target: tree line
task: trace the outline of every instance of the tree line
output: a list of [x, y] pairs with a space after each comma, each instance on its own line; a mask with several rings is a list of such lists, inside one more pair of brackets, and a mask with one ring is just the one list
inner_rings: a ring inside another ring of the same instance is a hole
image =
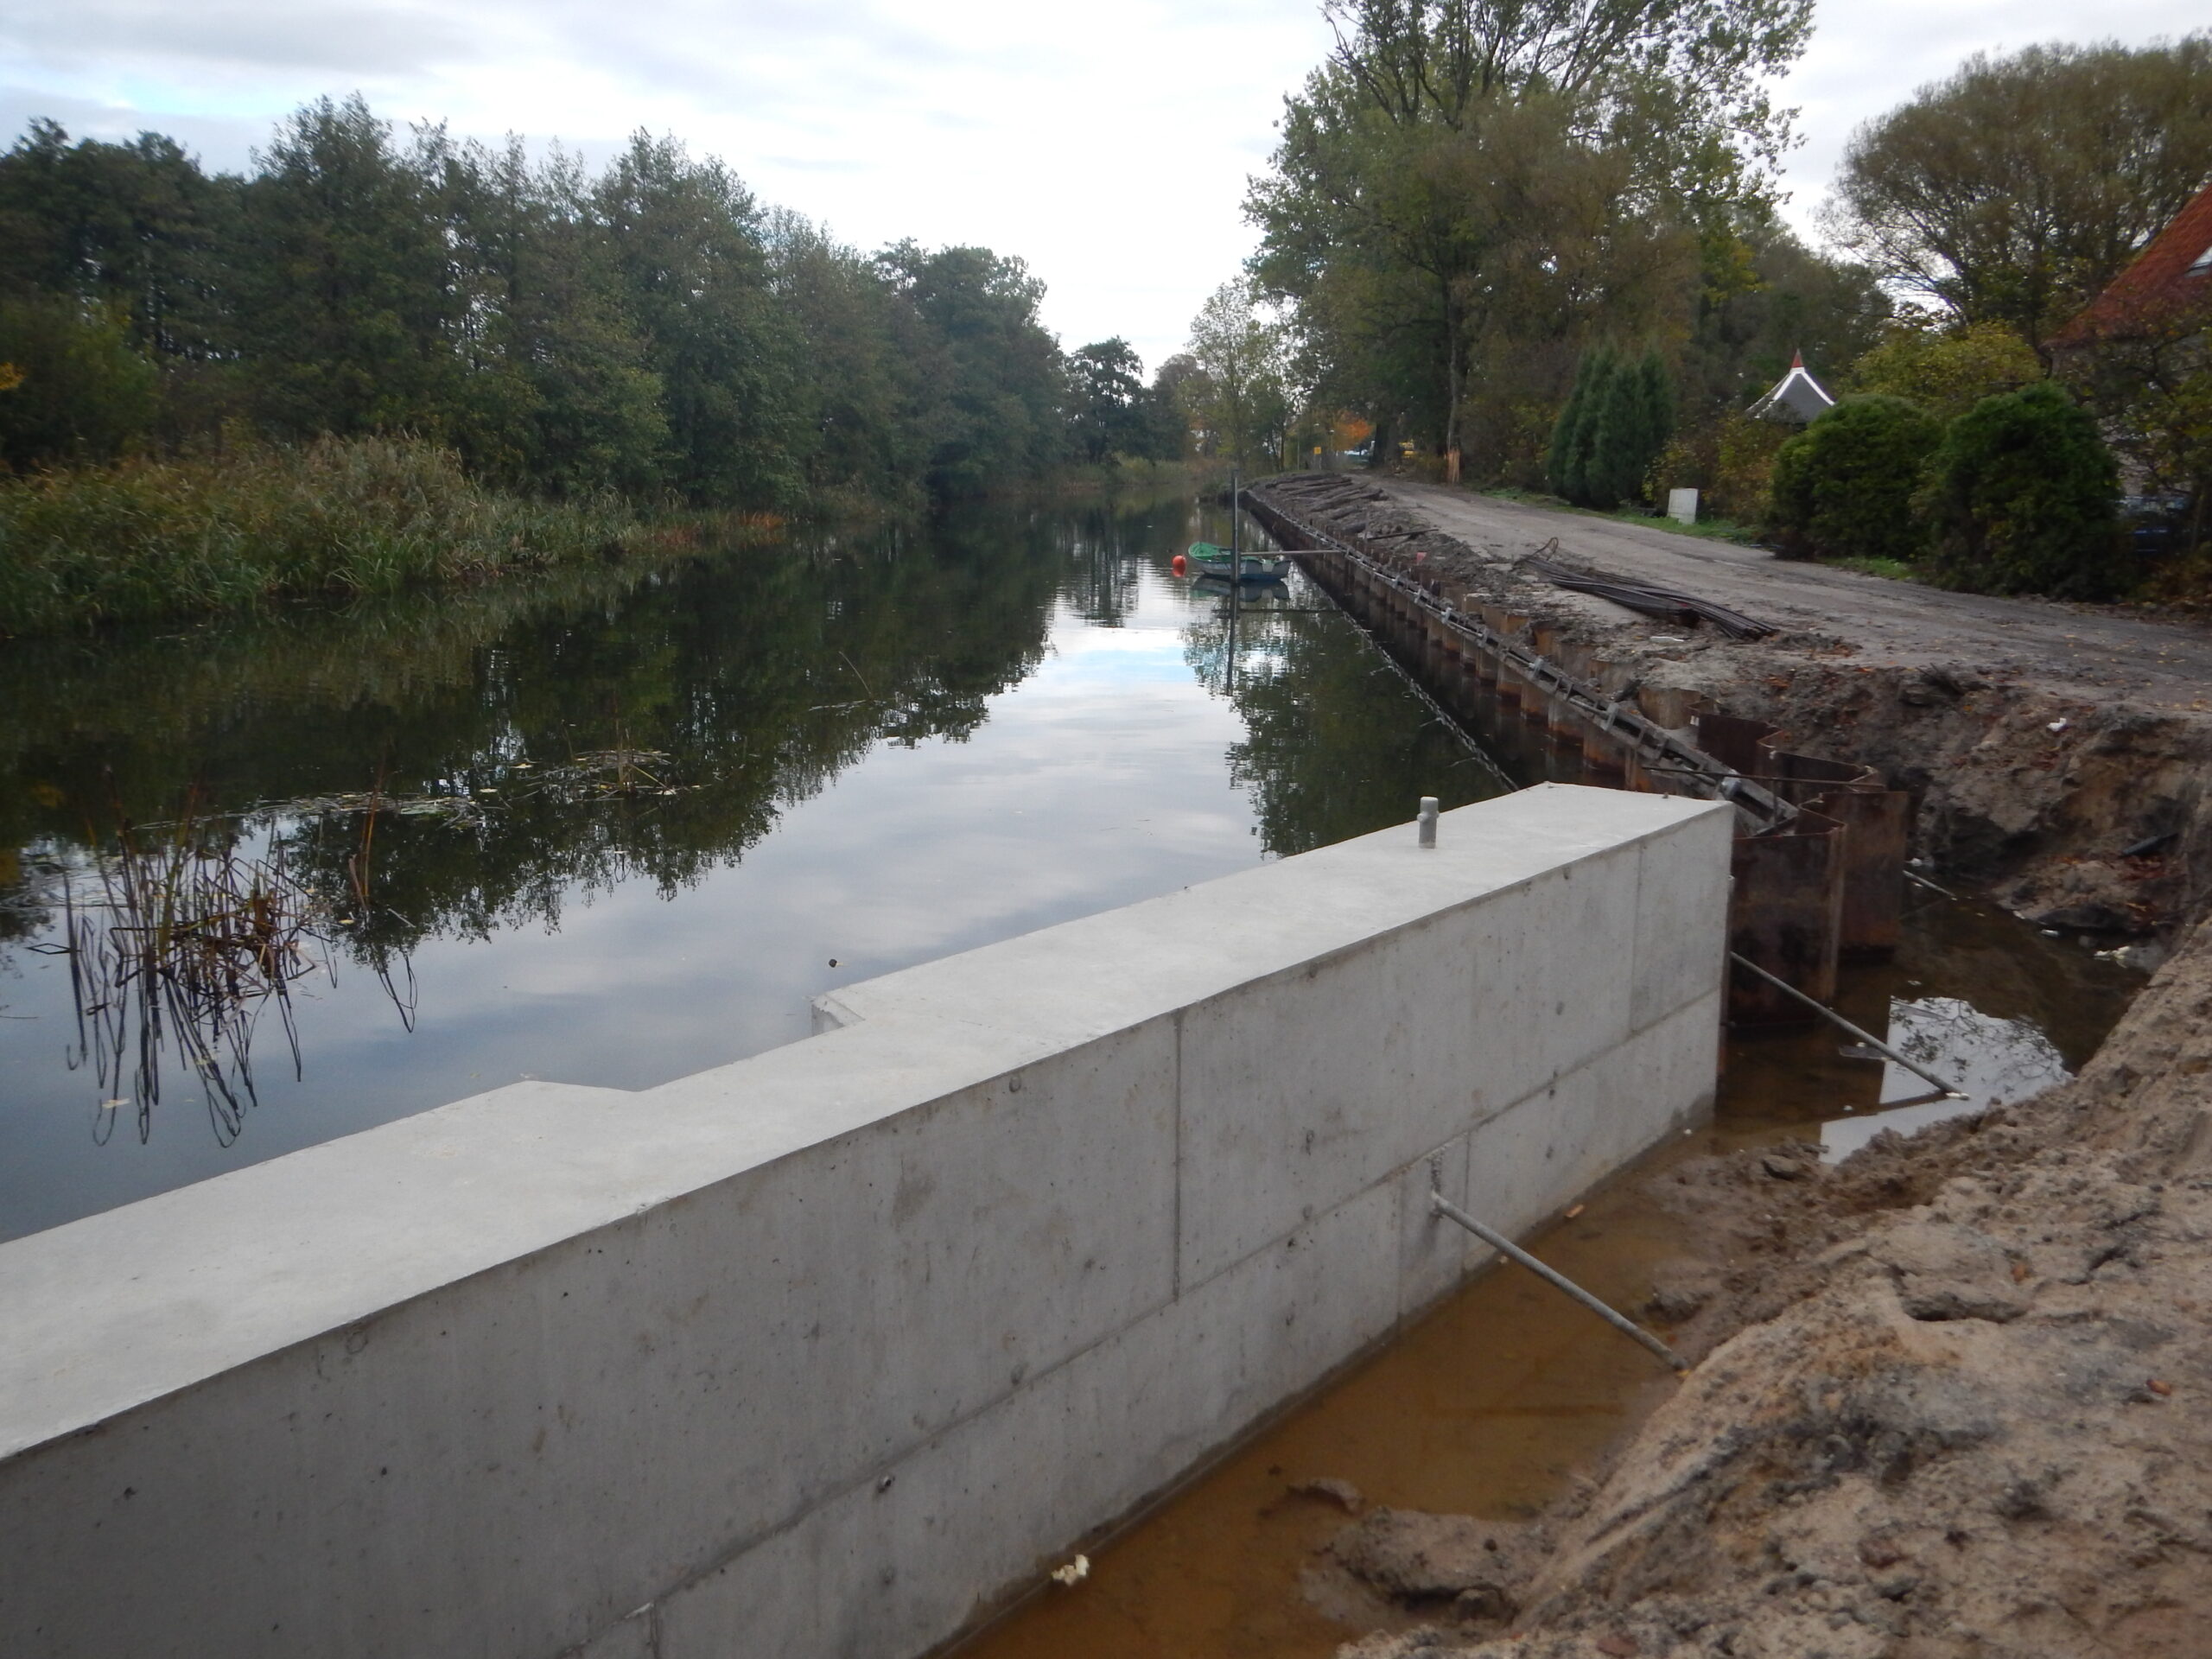
[[595, 174], [570, 156], [456, 140], [440, 124], [397, 132], [357, 97], [306, 105], [281, 124], [246, 174], [210, 173], [170, 137], [74, 141], [55, 123], [35, 121], [0, 163], [0, 459], [16, 469], [190, 445], [241, 431], [282, 441], [404, 433], [451, 449], [480, 481], [561, 499], [604, 494], [775, 511], [844, 499], [950, 499], [1079, 461], [1179, 456], [1185, 439], [1180, 406], [1118, 338], [1065, 352], [1038, 316], [1045, 288], [1019, 259], [978, 247], [852, 249], [798, 214], [763, 205], [724, 164], [641, 131]]

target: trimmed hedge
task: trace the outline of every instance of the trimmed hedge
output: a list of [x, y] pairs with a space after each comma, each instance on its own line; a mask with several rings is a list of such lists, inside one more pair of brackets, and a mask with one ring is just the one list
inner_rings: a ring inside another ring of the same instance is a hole
[[2013, 393], [1986, 398], [1952, 423], [1929, 467], [1929, 480], [1916, 502], [1933, 534], [1932, 575], [1946, 586], [1992, 594], [2038, 593], [2082, 601], [2113, 598], [2132, 586], [2133, 572], [2122, 549], [2117, 515], [2118, 468], [2092, 417], [2053, 382], [2043, 382]]
[[1827, 556], [1912, 560], [1924, 547], [1925, 531], [1912, 506], [1923, 468], [1943, 436], [1942, 425], [1916, 404], [1894, 396], [1872, 395], [1846, 399], [1818, 417], [1777, 451], [1772, 474], [1770, 524], [1789, 550]]

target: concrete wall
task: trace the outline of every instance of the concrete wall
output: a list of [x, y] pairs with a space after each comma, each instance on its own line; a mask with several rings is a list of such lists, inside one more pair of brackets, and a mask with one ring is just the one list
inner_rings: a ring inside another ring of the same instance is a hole
[[642, 1093], [522, 1084], [0, 1247], [0, 1654], [30, 1656], [397, 1656], [711, 1659], [915, 1655], [1437, 1298], [1481, 1260], [1424, 1207], [1433, 1154], [1451, 1196], [1499, 1226], [1524, 1230], [1708, 1103], [1714, 1074], [1732, 812], [1721, 805], [1550, 785], [1446, 815], [1433, 852], [1398, 829], [851, 988], [823, 1004], [816, 1038]]

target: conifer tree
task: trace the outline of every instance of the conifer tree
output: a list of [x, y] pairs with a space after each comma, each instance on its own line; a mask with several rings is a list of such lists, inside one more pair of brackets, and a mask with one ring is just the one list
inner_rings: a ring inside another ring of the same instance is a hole
[[1547, 459], [1547, 474], [1554, 494], [1573, 499], [1578, 485], [1575, 456], [1596, 362], [1596, 353], [1586, 352], [1580, 360], [1573, 385], [1555, 423]]

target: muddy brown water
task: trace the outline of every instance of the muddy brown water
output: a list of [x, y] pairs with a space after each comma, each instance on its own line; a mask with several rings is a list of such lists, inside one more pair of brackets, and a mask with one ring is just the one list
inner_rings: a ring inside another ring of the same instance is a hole
[[[1393, 1623], [1369, 1604], [1349, 1605], [1316, 1566], [1349, 1516], [1334, 1501], [1294, 1490], [1316, 1478], [1350, 1481], [1367, 1503], [1509, 1519], [1532, 1515], [1665, 1399], [1674, 1384], [1653, 1357], [1525, 1273], [1504, 1267], [1476, 1281], [1090, 1554], [1090, 1576], [1072, 1590], [1048, 1584], [956, 1651], [964, 1659], [1325, 1659], [1342, 1643]], [[1894, 962], [1847, 969], [1840, 1004], [1847, 1014], [1985, 1100], [2018, 1098], [2079, 1068], [2120, 1015], [2141, 977], [2094, 957], [2088, 941], [2049, 938], [1985, 903], [1930, 899], [1912, 908]], [[1850, 1053], [1842, 1033], [1826, 1027], [1732, 1039], [1712, 1122], [1649, 1155], [1660, 1162], [1786, 1139], [1822, 1139], [1837, 1155], [1876, 1128], [1916, 1126], [1928, 1109], [1885, 1104], [1926, 1093], [1924, 1084], [1892, 1064]], [[1686, 1222], [1652, 1204], [1643, 1184], [1616, 1177], [1572, 1219], [1560, 1219], [1531, 1243], [1536, 1254], [1616, 1306], [1634, 1308], [1649, 1295], [1656, 1267], [1687, 1247]]]

